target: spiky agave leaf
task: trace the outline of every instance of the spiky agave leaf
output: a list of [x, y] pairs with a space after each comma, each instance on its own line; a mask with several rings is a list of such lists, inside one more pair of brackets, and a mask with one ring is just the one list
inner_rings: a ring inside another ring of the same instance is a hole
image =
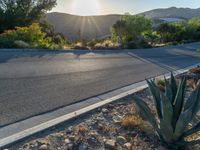
[[170, 86], [171, 86], [172, 92], [172, 100], [173, 100], [172, 102], [173, 104], [177, 93], [178, 86], [177, 85], [176, 80], [172, 72], [171, 73]]
[[161, 134], [163, 138], [166, 143], [172, 143], [174, 139], [173, 138], [173, 133], [174, 135], [173, 129], [171, 125], [169, 125], [169, 122], [165, 121], [167, 120], [161, 119], [160, 122], [160, 134]]
[[160, 132], [158, 127], [157, 122], [152, 113], [151, 114], [151, 110], [145, 102], [141, 99], [135, 96], [133, 96], [133, 98], [136, 104], [140, 109], [141, 113], [146, 117], [151, 124], [152, 126], [156, 131], [160, 136]]
[[171, 103], [168, 97], [166, 97], [162, 92], [161, 94], [161, 109], [163, 118], [162, 119], [166, 121], [169, 126], [173, 125], [172, 124], [173, 116], [173, 108]]
[[165, 94], [169, 99], [172, 105], [173, 103], [173, 95], [172, 88], [166, 78], [164, 79], [165, 81]]
[[159, 119], [163, 118], [162, 117], [161, 106], [160, 93], [161, 93], [159, 89], [155, 84], [153, 81], [150, 81], [146, 80], [148, 84], [150, 90], [153, 97], [157, 112]]
[[199, 110], [200, 108], [200, 85], [198, 85], [198, 87], [192, 92], [190, 96], [186, 102], [185, 107], [184, 105], [184, 110], [190, 109], [194, 110], [192, 112], [192, 118], [190, 119], [194, 119], [193, 118]]
[[169, 146], [176, 147], [176, 148], [181, 146], [197, 144], [200, 143], [200, 140], [193, 141], [187, 142], [189, 141], [184, 141], [184, 137], [188, 136], [199, 131], [200, 131], [200, 123], [199, 123], [195, 126], [187, 131], [186, 130], [191, 120], [199, 110], [200, 108], [200, 84], [195, 91], [193, 91], [191, 95], [186, 102], [185, 106], [184, 106], [186, 83], [186, 78], [182, 78], [181, 82], [177, 88], [177, 86], [176, 81], [172, 73], [171, 75], [171, 80], [169, 84], [165, 78], [165, 82], [166, 85], [165, 89], [165, 93], [161, 92], [154, 82], [151, 80], [147, 81], [149, 88], [154, 99], [154, 102], [158, 113], [158, 117], [160, 121], [157, 122], [153, 115], [152, 116], [151, 111], [150, 109], [144, 101], [136, 97], [134, 97], [136, 103], [139, 108], [144, 115], [149, 121], [157, 132], [161, 140], [162, 141]]
[[187, 110], [182, 113], [181, 114], [176, 124], [176, 126], [174, 134], [174, 140], [179, 140], [183, 134], [191, 119], [192, 114], [192, 110], [190, 109], [188, 110]]
[[171, 103], [168, 97], [165, 96], [164, 93], [161, 93], [161, 106], [162, 114], [163, 118], [160, 121], [160, 129], [162, 136], [167, 143], [172, 143], [173, 141], [173, 129], [172, 125], [173, 113], [173, 108]]
[[174, 103], [174, 114], [173, 121], [172, 123], [174, 128], [175, 128], [177, 120], [178, 120], [183, 108], [185, 94], [186, 82], [186, 78], [182, 78], [181, 82], [178, 88]]

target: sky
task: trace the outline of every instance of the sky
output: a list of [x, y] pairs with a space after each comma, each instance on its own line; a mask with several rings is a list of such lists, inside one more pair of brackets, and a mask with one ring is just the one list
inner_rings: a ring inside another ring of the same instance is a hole
[[157, 8], [166, 8], [176, 6], [174, 7], [200, 8], [200, 0], [57, 0], [58, 5], [51, 11], [54, 12], [60, 12], [78, 15], [84, 16], [95, 15], [116, 14], [123, 14], [127, 12], [132, 13], [130, 14], [135, 14]]

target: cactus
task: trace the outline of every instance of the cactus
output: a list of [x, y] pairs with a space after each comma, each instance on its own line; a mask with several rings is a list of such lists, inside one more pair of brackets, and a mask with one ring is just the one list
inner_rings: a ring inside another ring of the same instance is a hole
[[189, 123], [194, 119], [200, 108], [200, 86], [199, 84], [186, 101], [185, 95], [186, 83], [186, 79], [184, 76], [181, 81], [178, 87], [175, 77], [171, 73], [171, 78], [169, 82], [165, 79], [165, 90], [163, 93], [156, 85], [153, 80], [147, 80], [148, 85], [153, 98], [154, 103], [156, 107], [157, 113], [157, 117], [152, 114], [151, 111], [146, 102], [139, 98], [140, 97], [133, 96], [134, 101], [139, 108], [140, 109], [140, 113], [146, 117], [155, 130], [161, 142], [171, 149], [179, 149], [180, 147], [184, 147], [189, 145], [200, 144], [200, 139], [190, 141], [184, 140], [189, 136], [200, 131], [200, 122], [196, 123], [192, 128], [188, 128]]

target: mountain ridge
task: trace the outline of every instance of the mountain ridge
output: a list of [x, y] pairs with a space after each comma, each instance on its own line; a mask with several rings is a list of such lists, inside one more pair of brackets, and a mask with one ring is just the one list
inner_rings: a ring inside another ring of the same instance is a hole
[[[117, 14], [100, 15], [94, 16], [80, 16], [76, 15], [57, 12], [51, 12], [46, 15], [46, 20], [54, 26], [55, 33], [61, 33], [67, 38], [71, 40], [83, 40], [100, 39], [111, 36], [110, 35], [110, 30], [111, 26], [123, 15]], [[152, 10], [137, 14], [135, 15], [143, 15], [147, 17], [148, 18], [156, 19], [161, 18], [180, 18], [185, 20], [195, 17], [200, 17], [200, 8], [195, 9], [187, 8], [181, 8], [172, 7], [168, 8], [161, 8]]]

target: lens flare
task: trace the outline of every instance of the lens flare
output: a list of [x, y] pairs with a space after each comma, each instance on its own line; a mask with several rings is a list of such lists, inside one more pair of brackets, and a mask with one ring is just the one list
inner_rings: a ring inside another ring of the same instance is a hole
[[100, 13], [100, 5], [98, 0], [74, 0], [72, 4], [72, 10], [74, 14], [77, 14], [83, 16], [95, 15], [99, 15]]

